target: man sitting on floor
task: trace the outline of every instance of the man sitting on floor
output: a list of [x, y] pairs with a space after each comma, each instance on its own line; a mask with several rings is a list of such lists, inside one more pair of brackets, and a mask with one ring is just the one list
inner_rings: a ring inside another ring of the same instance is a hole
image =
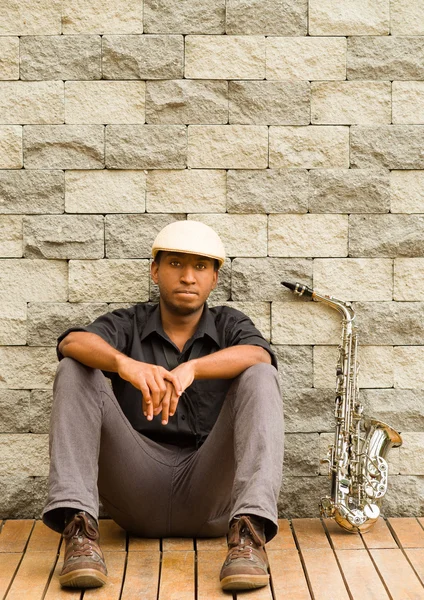
[[214, 537], [228, 534], [229, 552], [220, 573], [223, 589], [241, 589], [268, 585], [268, 565], [264, 546], [277, 532], [277, 500], [281, 482], [283, 451], [283, 420], [275, 357], [266, 341], [245, 314], [225, 306], [208, 308], [206, 300], [217, 284], [219, 270], [226, 257], [220, 237], [209, 227], [196, 221], [178, 221], [167, 226], [158, 234], [152, 249], [151, 276], [160, 293], [159, 303], [141, 303], [103, 315], [86, 327], [73, 327], [62, 334], [58, 341], [59, 364], [55, 380], [50, 436], [51, 459], [48, 500], [42, 516], [45, 523], [65, 536], [65, 559], [59, 582], [64, 586], [93, 587], [105, 584], [107, 572], [99, 542], [98, 523], [99, 496], [109, 515], [123, 528], [142, 537]]

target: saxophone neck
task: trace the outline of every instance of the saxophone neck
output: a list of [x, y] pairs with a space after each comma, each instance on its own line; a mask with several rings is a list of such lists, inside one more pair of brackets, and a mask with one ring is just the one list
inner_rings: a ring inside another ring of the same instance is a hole
[[300, 283], [280, 282], [286, 287], [292, 291], [296, 296], [303, 296], [317, 302], [321, 302], [338, 311], [342, 316], [346, 323], [353, 323], [355, 316], [351, 303], [340, 300], [332, 296], [320, 294], [311, 288], [303, 284]]

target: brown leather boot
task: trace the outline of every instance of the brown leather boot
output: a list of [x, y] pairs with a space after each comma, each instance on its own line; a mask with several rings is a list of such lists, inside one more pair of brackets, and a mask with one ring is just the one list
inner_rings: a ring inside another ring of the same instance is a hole
[[236, 590], [249, 589], [265, 586], [269, 583], [268, 562], [265, 550], [265, 541], [264, 526], [261, 519], [250, 516], [241, 516], [236, 518], [231, 522], [228, 540], [228, 553], [220, 573], [221, 587], [226, 590]]
[[78, 587], [82, 588], [101, 587], [107, 580], [107, 571], [103, 554], [98, 544], [99, 534], [97, 523], [92, 517], [83, 511], [75, 514], [65, 528], [63, 535], [65, 543], [65, 555], [64, 564], [59, 577], [60, 585], [68, 587]]

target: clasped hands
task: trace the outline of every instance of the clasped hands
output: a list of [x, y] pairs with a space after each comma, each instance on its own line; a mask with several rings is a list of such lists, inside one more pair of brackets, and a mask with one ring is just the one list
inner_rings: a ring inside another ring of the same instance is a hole
[[126, 356], [119, 365], [118, 373], [121, 378], [128, 381], [143, 393], [143, 413], [149, 421], [162, 412], [162, 424], [166, 425], [170, 416], [174, 416], [180, 397], [185, 389], [189, 387], [195, 378], [195, 359], [184, 363], [169, 372], [163, 367], [137, 361]]

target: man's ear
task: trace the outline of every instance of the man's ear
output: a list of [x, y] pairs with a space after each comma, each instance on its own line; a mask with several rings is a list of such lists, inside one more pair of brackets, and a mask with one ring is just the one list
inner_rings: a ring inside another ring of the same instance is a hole
[[218, 283], [218, 279], [219, 275], [217, 274], [219, 273], [216, 269], [214, 272], [214, 278], [212, 286], [212, 290], [215, 289]]
[[154, 261], [152, 261], [151, 266], [151, 277], [154, 283], [157, 284], [158, 282], [158, 271], [159, 265]]

